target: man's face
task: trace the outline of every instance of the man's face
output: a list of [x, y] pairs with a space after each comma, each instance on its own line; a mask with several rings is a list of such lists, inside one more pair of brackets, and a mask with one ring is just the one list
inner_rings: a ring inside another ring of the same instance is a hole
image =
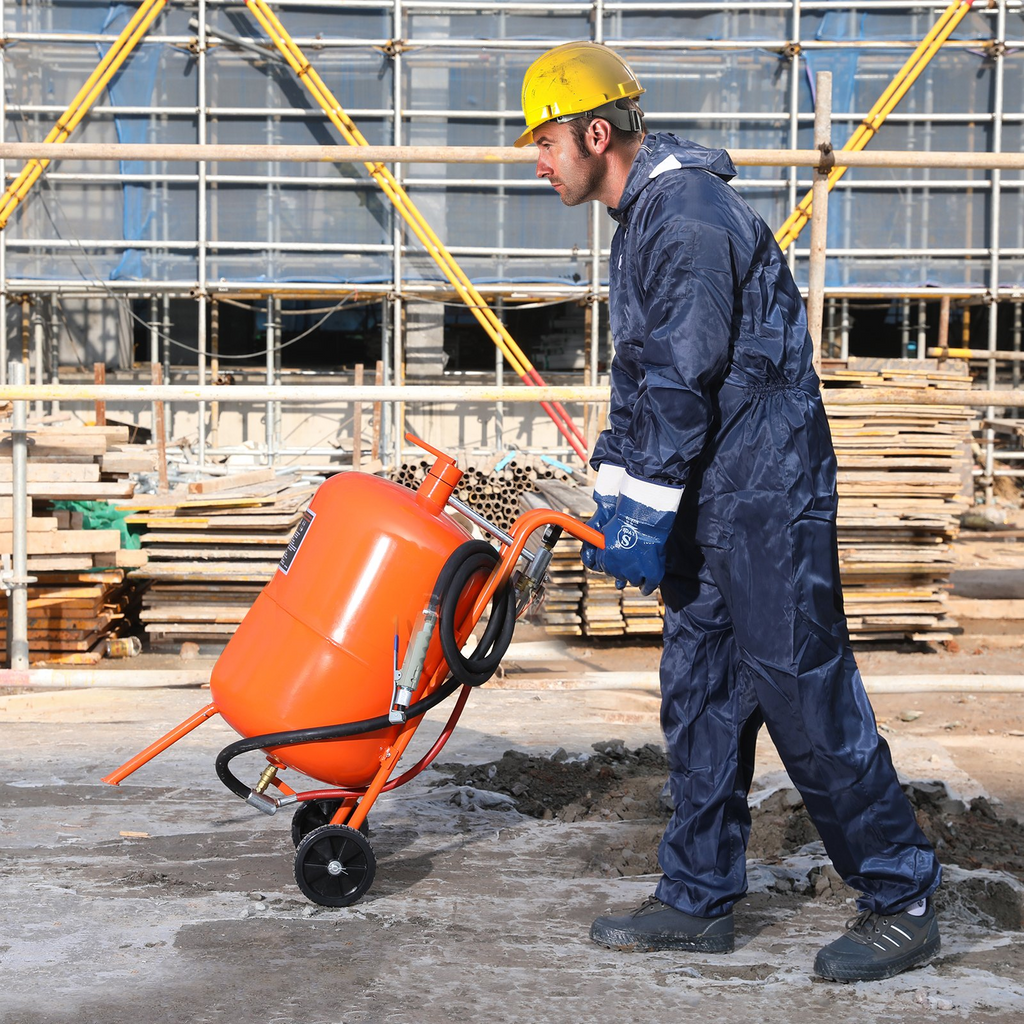
[[582, 154], [570, 125], [548, 122], [534, 133], [534, 141], [538, 149], [536, 172], [537, 177], [548, 180], [558, 193], [565, 206], [576, 206], [594, 198], [604, 174], [603, 160], [588, 149], [587, 155]]

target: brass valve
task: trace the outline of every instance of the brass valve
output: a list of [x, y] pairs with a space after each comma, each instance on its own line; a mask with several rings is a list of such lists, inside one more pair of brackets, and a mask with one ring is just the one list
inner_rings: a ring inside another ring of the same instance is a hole
[[274, 764], [269, 764], [263, 771], [257, 783], [253, 788], [253, 792], [257, 794], [264, 794], [276, 777], [278, 770], [278, 766]]

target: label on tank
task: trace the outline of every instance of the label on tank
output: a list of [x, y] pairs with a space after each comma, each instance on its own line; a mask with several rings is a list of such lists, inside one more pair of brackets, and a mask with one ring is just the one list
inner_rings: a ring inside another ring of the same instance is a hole
[[304, 513], [302, 519], [296, 528], [280, 561], [279, 568], [282, 573], [287, 574], [294, 559], [298, 552], [310, 526], [317, 514], [308, 509]]

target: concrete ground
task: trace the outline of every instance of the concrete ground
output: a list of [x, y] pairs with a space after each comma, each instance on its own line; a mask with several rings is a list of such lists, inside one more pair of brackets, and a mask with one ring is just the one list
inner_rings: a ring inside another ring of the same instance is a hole
[[[294, 882], [289, 810], [266, 817], [231, 795], [214, 776], [213, 757], [236, 736], [216, 717], [114, 789], [100, 777], [209, 700], [208, 690], [191, 689], [22, 691], [0, 696], [6, 766], [0, 784], [0, 882], [4, 927], [0, 936], [1, 1024], [125, 1024], [129, 1022], [305, 1024], [616, 1021], [801, 1022], [1024, 1021], [1024, 932], [994, 929], [968, 913], [950, 912], [943, 921], [943, 949], [934, 963], [882, 983], [841, 985], [813, 978], [815, 950], [841, 931], [851, 906], [776, 891], [767, 872], [752, 864], [750, 894], [736, 909], [737, 949], [730, 955], [616, 953], [590, 944], [586, 933], [595, 914], [632, 906], [653, 890], [655, 876], [593, 877], [594, 851], [624, 842], [623, 822], [536, 820], [509, 810], [453, 803], [454, 787], [433, 770], [378, 800], [370, 818], [378, 871], [370, 892], [352, 908], [330, 909], [309, 904]], [[563, 665], [538, 664], [524, 647], [507, 660], [505, 679], [476, 691], [441, 760], [480, 764], [510, 748], [549, 756], [557, 747], [586, 753], [594, 742], [620, 737], [631, 747], [660, 742], [656, 692], [644, 675], [636, 685], [555, 687], [554, 676], [649, 670], [657, 663], [657, 645], [566, 648]], [[907, 779], [940, 779], [966, 798], [984, 793], [1002, 802], [1001, 813], [1024, 815], [1024, 698], [1014, 694], [946, 693], [877, 696], [874, 706], [900, 772]], [[1021, 673], [1012, 623], [996, 633], [984, 622], [953, 649], [923, 646], [861, 652], [865, 676]], [[766, 738], [759, 753], [757, 787], [768, 785], [781, 765]], [[239, 774], [255, 780], [261, 761], [255, 754], [239, 759]], [[418, 749], [435, 736], [440, 724], [430, 719], [417, 732]]]

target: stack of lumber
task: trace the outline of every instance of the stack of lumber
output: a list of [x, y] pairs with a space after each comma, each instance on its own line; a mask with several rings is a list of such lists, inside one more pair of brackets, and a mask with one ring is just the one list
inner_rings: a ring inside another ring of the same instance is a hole
[[659, 590], [649, 596], [644, 596], [638, 589], [630, 587], [621, 592], [622, 612], [624, 623], [624, 633], [629, 634], [660, 634], [662, 630], [664, 609]]
[[[38, 574], [39, 582], [28, 589], [28, 634], [30, 663], [52, 665], [93, 665], [104, 656], [108, 639], [126, 630], [137, 601], [132, 588], [125, 584], [125, 569], [111, 569], [104, 571], [69, 573], [47, 572]], [[0, 603], [0, 646], [7, 646], [7, 601], [5, 597]]]
[[[538, 481], [571, 482], [574, 478], [572, 469], [552, 459], [513, 451], [493, 456], [474, 456], [456, 452], [453, 456], [464, 474], [453, 496], [471, 507], [493, 524], [507, 531], [520, 513], [522, 496], [532, 491]], [[418, 488], [435, 460], [426, 455], [423, 459], [403, 462], [390, 478], [412, 489]]]
[[[903, 639], [946, 640], [956, 623], [947, 613], [948, 580], [955, 563], [951, 543], [958, 533], [960, 516], [973, 502], [970, 445], [972, 422], [976, 414], [971, 407], [927, 404], [923, 402], [895, 405], [830, 403], [827, 407], [838, 463], [840, 565], [850, 632], [854, 640]], [[925, 392], [936, 389], [970, 390], [971, 380], [964, 363], [948, 362], [941, 367], [933, 360], [873, 360], [860, 358], [827, 367], [822, 379], [826, 391], [836, 388], [909, 388]]]
[[228, 640], [264, 585], [269, 581], [317, 485], [303, 482], [293, 473], [280, 474], [268, 468], [189, 483], [164, 494], [139, 497], [118, 507], [132, 509], [127, 522], [136, 529], [142, 528], [142, 548], [149, 558], [146, 565], [133, 573], [132, 578], [148, 582], [140, 614], [152, 651], [175, 649], [184, 641], [221, 645]]
[[[143, 552], [121, 549], [121, 532], [116, 529], [82, 529], [82, 514], [51, 507], [54, 501], [106, 501], [131, 497], [135, 486], [128, 474], [155, 471], [154, 453], [128, 443], [128, 426], [78, 426], [66, 421], [55, 424], [29, 424], [27, 571], [37, 580], [29, 589], [29, 651], [32, 664], [94, 664], [104, 656], [107, 638], [125, 626], [133, 595], [125, 582], [125, 569], [141, 565], [145, 559]], [[13, 549], [13, 476], [11, 439], [6, 434], [0, 442], [0, 552], [10, 554]], [[0, 643], [7, 644], [7, 598], [0, 591]]]
[[606, 576], [587, 572], [580, 613], [583, 626], [582, 632], [589, 636], [614, 636], [623, 634], [626, 630], [626, 622], [622, 609], [622, 600], [624, 592], [616, 587], [614, 580]]

